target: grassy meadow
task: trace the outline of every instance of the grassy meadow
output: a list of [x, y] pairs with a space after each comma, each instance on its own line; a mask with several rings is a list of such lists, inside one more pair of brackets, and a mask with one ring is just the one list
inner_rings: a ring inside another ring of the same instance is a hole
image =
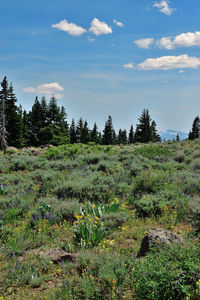
[[[45, 148], [25, 148], [17, 151], [11, 148], [5, 155], [0, 151], [0, 299], [51, 299], [150, 299], [154, 300], [177, 299], [200, 299], [200, 246], [199, 242], [200, 226], [200, 140], [193, 141], [171, 142], [144, 145], [138, 144], [119, 146], [103, 146], [92, 144], [87, 145], [79, 144]], [[141, 242], [148, 230], [154, 228], [160, 228], [169, 230], [182, 236], [184, 240], [184, 244], [173, 244], [169, 247], [164, 247], [157, 251], [152, 250], [144, 257], [138, 257]], [[48, 258], [42, 257], [39, 252], [57, 248], [76, 255], [76, 260], [62, 260], [56, 263]]]

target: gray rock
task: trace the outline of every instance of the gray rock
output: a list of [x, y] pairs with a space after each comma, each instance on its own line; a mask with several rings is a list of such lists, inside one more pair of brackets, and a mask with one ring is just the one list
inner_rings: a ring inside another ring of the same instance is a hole
[[149, 231], [142, 241], [140, 249], [138, 255], [140, 257], [144, 256], [149, 252], [151, 248], [155, 247], [157, 249], [163, 246], [169, 246], [173, 243], [178, 243], [183, 244], [183, 238], [179, 235], [167, 230], [159, 229], [151, 229], [153, 230], [149, 230]]
[[55, 264], [56, 263], [67, 260], [73, 262], [75, 262], [77, 257], [77, 254], [75, 254], [69, 253], [63, 250], [58, 248], [54, 248], [47, 251], [40, 251], [39, 255], [43, 258], [52, 260]]

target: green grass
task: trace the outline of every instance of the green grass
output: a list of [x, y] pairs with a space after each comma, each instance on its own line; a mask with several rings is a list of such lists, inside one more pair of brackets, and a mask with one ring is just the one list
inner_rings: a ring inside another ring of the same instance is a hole
[[[166, 299], [200, 299], [200, 249], [199, 245], [200, 223], [200, 140], [195, 141], [173, 142], [160, 144], [116, 146], [82, 145], [64, 145], [47, 149], [37, 149], [37, 157], [31, 149], [4, 154], [0, 151], [0, 299], [95, 299], [151, 299], [155, 300]], [[150, 252], [145, 258], [137, 258], [141, 242], [147, 231], [153, 228], [163, 228], [182, 235], [185, 243], [181, 246], [173, 245], [156, 253]], [[41, 258], [39, 253], [54, 248], [59, 248], [78, 255], [76, 262], [65, 261], [55, 264], [48, 259]]]

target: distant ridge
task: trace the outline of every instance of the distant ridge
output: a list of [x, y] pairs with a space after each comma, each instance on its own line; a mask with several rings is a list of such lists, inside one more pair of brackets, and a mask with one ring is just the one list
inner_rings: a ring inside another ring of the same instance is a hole
[[176, 139], [177, 133], [179, 136], [180, 140], [183, 140], [188, 138], [188, 134], [180, 131], [174, 130], [164, 130], [166, 131], [162, 131], [158, 132], [161, 137], [162, 141], [165, 139], [166, 141]]

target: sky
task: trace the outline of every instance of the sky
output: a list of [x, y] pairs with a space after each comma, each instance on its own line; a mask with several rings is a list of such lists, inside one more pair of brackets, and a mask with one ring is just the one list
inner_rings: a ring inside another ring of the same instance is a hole
[[200, 112], [200, 21], [199, 17], [200, 1], [176, 0], [141, 0], [39, 0], [0, 0], [0, 82], [6, 75], [9, 82], [13, 83], [18, 102], [25, 110], [30, 110], [34, 102], [36, 96], [45, 96], [48, 101], [53, 93], [57, 97], [59, 106], [63, 105], [66, 109], [69, 124], [74, 117], [76, 121], [81, 117], [87, 120], [91, 129], [96, 121], [99, 131], [103, 129], [109, 114], [112, 116], [114, 126], [116, 130], [120, 128], [129, 130], [131, 124], [135, 127], [144, 108], [148, 108], [152, 118], [156, 121], [158, 130], [174, 129], [187, 132], [191, 129], [193, 120]]

